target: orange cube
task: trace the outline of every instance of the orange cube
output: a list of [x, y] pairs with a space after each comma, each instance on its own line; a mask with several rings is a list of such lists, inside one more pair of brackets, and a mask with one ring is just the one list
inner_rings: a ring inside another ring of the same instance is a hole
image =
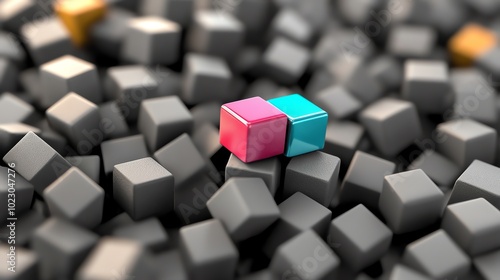
[[453, 64], [457, 66], [471, 66], [477, 58], [492, 48], [497, 44], [497, 39], [494, 33], [486, 28], [476, 24], [467, 24], [458, 31], [448, 42], [448, 47]]
[[55, 2], [54, 9], [67, 28], [71, 36], [73, 43], [78, 46], [83, 46], [87, 41], [89, 28], [95, 23], [104, 17], [106, 13], [106, 4], [104, 0], [60, 0]]

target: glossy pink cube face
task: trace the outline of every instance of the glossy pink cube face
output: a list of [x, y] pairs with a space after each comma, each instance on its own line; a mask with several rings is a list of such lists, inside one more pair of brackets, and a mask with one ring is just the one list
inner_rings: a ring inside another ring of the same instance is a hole
[[287, 123], [287, 116], [275, 107], [260, 97], [255, 97], [233, 102], [222, 105], [220, 116], [220, 143], [241, 160], [248, 163], [282, 154], [284, 151], [286, 137]]

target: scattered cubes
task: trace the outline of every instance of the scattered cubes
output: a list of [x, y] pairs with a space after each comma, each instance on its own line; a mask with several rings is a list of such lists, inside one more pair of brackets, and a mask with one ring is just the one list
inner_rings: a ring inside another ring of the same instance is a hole
[[365, 130], [363, 126], [355, 122], [345, 121], [330, 121], [327, 126], [327, 131], [326, 131], [324, 152], [336, 156], [340, 158], [342, 166], [348, 167], [356, 151], [361, 148], [361, 145], [364, 138]]
[[212, 216], [222, 222], [232, 239], [237, 242], [250, 238], [260, 233], [271, 225], [275, 221], [279, 218], [280, 213], [278, 207], [275, 202], [264, 181], [260, 178], [239, 178], [235, 177], [228, 180], [207, 202], [207, 206]]
[[195, 52], [227, 59], [232, 59], [244, 43], [245, 28], [241, 22], [228, 13], [221, 12], [216, 10], [197, 10], [194, 15], [193, 24], [188, 35], [188, 50]]
[[403, 94], [404, 98], [414, 103], [418, 110], [425, 113], [434, 114], [441, 114], [450, 109], [454, 102], [455, 95], [450, 83], [448, 72], [448, 65], [443, 61], [419, 60], [407, 60], [405, 64], [405, 75], [403, 85]]
[[39, 256], [39, 264], [41, 279], [71, 279], [74, 274], [87, 255], [98, 241], [99, 237], [94, 233], [68, 222], [54, 218], [47, 220], [40, 226], [36, 230], [32, 238], [31, 244], [34, 250]]
[[500, 168], [478, 160], [474, 160], [471, 165], [467, 168], [457, 180], [451, 194], [449, 204], [470, 200], [482, 197], [495, 207], [500, 210], [500, 187], [497, 183], [500, 178]]
[[280, 183], [281, 169], [281, 164], [279, 159], [275, 157], [250, 163], [246, 163], [242, 161], [233, 154], [231, 154], [227, 163], [225, 170], [225, 179], [226, 181], [233, 177], [255, 177], [263, 179], [270, 192], [273, 196], [275, 195]]
[[0, 209], [0, 219], [5, 222], [9, 216], [10, 217], [8, 209], [11, 208], [15, 209], [15, 213], [21, 213], [25, 212], [30, 209], [34, 191], [33, 185], [20, 176], [15, 174], [14, 170], [0, 166], [0, 179], [2, 183], [0, 186], [0, 199], [5, 202], [2, 205], [2, 209]]
[[[353, 269], [357, 271], [361, 270], [377, 262], [388, 250], [392, 239], [392, 234], [391, 230], [363, 205], [360, 204], [336, 218], [331, 222], [329, 232], [328, 241], [343, 262]], [[341, 246], [334, 246], [338, 244]]]
[[328, 225], [331, 220], [332, 212], [327, 208], [305, 195], [299, 192], [298, 192], [293, 195], [278, 205], [281, 216], [271, 229], [270, 234], [263, 247], [263, 250], [268, 257], [272, 257], [276, 249], [280, 245], [286, 241], [300, 233], [310, 229], [314, 230], [319, 235], [322, 237], [326, 237], [328, 229]]
[[187, 108], [177, 96], [167, 96], [146, 100], [142, 102], [138, 120], [138, 128], [145, 137], [148, 146], [151, 151], [155, 151], [168, 143], [183, 133], [190, 133], [194, 124], [193, 117]]
[[75, 93], [71, 92], [66, 95], [49, 108], [46, 112], [48, 122], [55, 130], [65, 136], [77, 150], [81, 154], [89, 154], [93, 148], [101, 143], [104, 138], [104, 133], [100, 129], [101, 116], [98, 108], [95, 104]]
[[[47, 17], [25, 24], [21, 29], [21, 34], [24, 39], [28, 50], [36, 65], [41, 65], [64, 55], [76, 53], [76, 51], [72, 44], [69, 32], [58, 17], [53, 16], [51, 17]], [[43, 29], [43, 33], [39, 31]]]
[[14, 171], [15, 170], [29, 182], [34, 186], [36, 192], [41, 195], [46, 187], [50, 184], [70, 168], [71, 164], [68, 162], [49, 145], [33, 132], [29, 132], [3, 157], [3, 161], [9, 164], [15, 163]]
[[426, 58], [430, 56], [436, 44], [437, 36], [437, 32], [429, 26], [408, 25], [396, 25], [390, 31], [387, 43], [387, 50], [393, 55], [402, 58]]
[[332, 86], [318, 92], [314, 99], [315, 103], [326, 111], [332, 118], [337, 119], [344, 119], [348, 118], [352, 116], [359, 111], [363, 107], [362, 103], [358, 100], [342, 86]]
[[314, 151], [323, 149], [325, 142], [326, 128], [328, 120], [328, 115], [325, 111], [297, 93], [290, 95], [279, 97], [268, 100], [268, 102], [284, 113], [288, 119], [287, 137], [286, 141], [285, 156], [292, 157]]
[[124, 40], [122, 50], [122, 55], [125, 60], [130, 62], [149, 65], [166, 64], [166, 65], [175, 63], [179, 58], [181, 34], [181, 27], [176, 23], [172, 21], [157, 17], [142, 17], [130, 20], [129, 27]]
[[336, 272], [340, 265], [340, 261], [338, 257], [318, 235], [313, 230], [307, 230], [284, 243], [278, 248], [271, 261], [270, 268], [273, 273], [277, 275], [277, 279], [313, 279], [317, 280], [324, 279], [332, 279], [336, 278]]
[[266, 74], [277, 82], [287, 85], [295, 84], [304, 74], [311, 59], [311, 53], [307, 48], [284, 38], [278, 37], [272, 41], [264, 53], [262, 59], [263, 66], [267, 68]]
[[339, 175], [340, 165], [340, 158], [321, 152], [318, 151], [292, 158], [286, 168], [285, 174], [284, 189], [283, 193], [286, 198], [297, 192], [301, 192], [324, 206], [329, 206], [337, 189], [337, 183]]
[[101, 150], [104, 170], [106, 176], [112, 173], [115, 165], [139, 159], [145, 158], [149, 156], [146, 145], [145, 141], [144, 136], [139, 134], [131, 136], [115, 139], [102, 142], [101, 146]]
[[96, 155], [90, 155], [88, 156], [78, 156], [66, 157], [65, 159], [69, 162], [74, 166], [79, 168], [83, 172], [90, 178], [97, 183], [99, 183], [100, 179], [101, 161], [100, 157]]
[[52, 216], [68, 220], [83, 227], [89, 228], [93, 228], [100, 224], [102, 219], [104, 200], [104, 190], [80, 170], [76, 167], [72, 167], [43, 191], [43, 195]]
[[442, 220], [442, 227], [455, 241], [466, 252], [470, 255], [475, 256], [500, 248], [500, 240], [498, 237], [500, 234], [500, 210], [496, 208], [483, 198], [479, 198], [450, 205], [447, 207]]
[[364, 109], [360, 114], [360, 121], [367, 131], [377, 149], [385, 156], [394, 156], [413, 143], [417, 137], [421, 135], [422, 131], [420, 122], [416, 108], [412, 103], [392, 98], [383, 98]]
[[403, 262], [410, 267], [425, 274], [433, 279], [452, 279], [456, 277], [460, 278], [469, 271], [471, 262], [469, 258], [453, 241], [443, 230], [438, 230], [413, 242], [407, 246], [403, 255]]
[[200, 175], [203, 175], [208, 169], [207, 163], [196, 147], [188, 134], [184, 133], [161, 148], [154, 153], [154, 159], [157, 161], [170, 172], [171, 172], [175, 179], [175, 187], [176, 189], [182, 186], [190, 180], [195, 178]]
[[437, 130], [442, 140], [438, 144], [438, 149], [442, 154], [455, 162], [462, 170], [471, 164], [475, 159], [489, 163], [494, 163], [497, 146], [497, 134], [496, 130], [490, 127], [473, 120], [467, 119], [459, 119], [442, 123], [437, 126]]
[[383, 188], [384, 182], [384, 177], [394, 173], [396, 169], [396, 165], [392, 162], [383, 159], [360, 151], [356, 151], [350, 164], [341, 187], [341, 201], [344, 203], [361, 203], [371, 209], [378, 209], [379, 198]]
[[220, 114], [220, 143], [229, 150], [242, 161], [247, 163], [279, 155], [284, 152], [287, 132], [287, 117], [283, 112], [260, 97], [254, 97], [225, 104], [221, 107]]
[[48, 108], [54, 104], [69, 92], [74, 92], [94, 103], [101, 103], [102, 97], [100, 87], [100, 81], [96, 66], [90, 63], [70, 55], [66, 55], [44, 64], [40, 68], [40, 77], [42, 93], [40, 99], [41, 106]]
[[232, 77], [231, 71], [225, 61], [216, 57], [197, 54], [187, 54], [184, 63], [185, 70], [183, 72], [182, 95], [183, 100], [190, 104], [196, 104], [204, 102], [213, 101], [224, 100], [229, 93]]
[[198, 280], [233, 280], [239, 256], [239, 252], [226, 232], [222, 224], [219, 220], [212, 219], [206, 221], [184, 227], [180, 229], [180, 249], [190, 277], [189, 279]]
[[152, 273], [148, 270], [147, 265], [149, 255], [145, 247], [138, 242], [121, 238], [115, 238], [105, 237], [100, 239], [99, 243], [95, 247], [78, 270], [75, 276], [75, 280], [97, 280], [122, 279], [128, 279], [132, 278], [141, 279], [154, 279]]
[[384, 180], [384, 186], [380, 195], [379, 206], [380, 211], [385, 219], [387, 224], [395, 234], [407, 233], [413, 231], [424, 228], [433, 224], [440, 218], [444, 195], [441, 191], [423, 171], [419, 169], [418, 170], [408, 171], [386, 176]]
[[118, 203], [134, 220], [138, 220], [153, 216], [165, 214], [173, 210], [174, 200], [174, 178], [171, 173], [150, 157], [145, 158], [114, 165], [113, 178], [113, 194], [114, 198]]

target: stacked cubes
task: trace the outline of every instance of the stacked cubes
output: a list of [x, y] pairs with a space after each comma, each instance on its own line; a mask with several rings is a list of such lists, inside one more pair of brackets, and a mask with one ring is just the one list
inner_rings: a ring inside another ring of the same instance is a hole
[[326, 112], [297, 93], [265, 101], [260, 97], [254, 97], [225, 104], [221, 106], [220, 123], [220, 143], [241, 160], [247, 163], [283, 154], [288, 157], [292, 157], [322, 149], [324, 146], [328, 116]]

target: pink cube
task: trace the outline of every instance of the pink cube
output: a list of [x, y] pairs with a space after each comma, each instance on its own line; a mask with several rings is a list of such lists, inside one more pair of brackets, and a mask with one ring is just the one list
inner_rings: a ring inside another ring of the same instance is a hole
[[220, 143], [241, 160], [244, 162], [251, 162], [271, 157], [282, 154], [284, 151], [287, 127], [287, 116], [275, 107], [260, 97], [255, 97], [233, 102], [222, 105], [220, 117]]

